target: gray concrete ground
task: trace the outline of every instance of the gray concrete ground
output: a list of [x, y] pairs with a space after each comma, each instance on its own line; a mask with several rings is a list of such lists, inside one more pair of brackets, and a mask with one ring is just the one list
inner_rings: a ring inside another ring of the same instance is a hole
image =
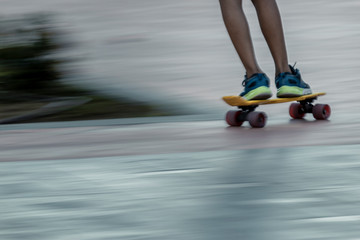
[[[278, 1], [283, 13], [291, 62], [297, 60], [304, 77], [315, 90], [329, 92], [320, 101], [332, 104], [333, 114], [330, 121], [315, 122], [309, 117], [302, 121], [289, 121], [286, 104], [262, 107], [269, 115], [268, 125], [265, 129], [229, 128], [221, 119], [228, 107], [219, 100], [221, 96], [238, 92], [243, 72], [223, 27], [217, 1], [174, 1], [170, 0], [138, 1], [53, 0], [49, 1], [2, 0], [1, 14], [23, 13], [42, 10], [59, 12], [59, 21], [79, 42], [77, 49], [64, 55], [83, 59], [68, 67], [77, 71], [78, 83], [115, 95], [124, 93], [148, 101], [164, 102], [180, 110], [212, 114], [169, 118], [137, 119], [61, 123], [25, 124], [0, 126], [0, 239], [78, 239], [277, 239], [329, 239], [356, 240], [360, 236], [359, 179], [359, 113], [357, 72], [359, 65], [359, 4], [355, 1], [309, 1]], [[247, 0], [245, 6], [253, 29], [253, 36], [261, 65], [271, 75], [273, 70], [271, 59], [256, 24], [255, 14]]]
[[11, 162], [1, 164], [1, 206], [0, 233], [1, 239], [179, 239], [302, 239], [358, 239], [360, 214], [358, 198], [360, 193], [358, 166], [359, 145], [337, 147], [332, 146], [320, 147], [277, 148], [262, 150], [210, 151], [206, 152], [125, 156], [55, 161]]
[[360, 137], [354, 129], [359, 129], [358, 123], [344, 125], [341, 121], [322, 122], [273, 120], [266, 129], [230, 128], [222, 121], [183, 122], [179, 119], [170, 123], [159, 123], [131, 125], [117, 121], [77, 122], [78, 126], [66, 127], [65, 123], [51, 123], [45, 129], [27, 125], [2, 127], [0, 143], [0, 193], [0, 239], [7, 239], [205, 239], [345, 239], [354, 240], [359, 236], [360, 209], [358, 199], [360, 194], [359, 175], [359, 151]]
[[[304, 146], [331, 145], [355, 145], [360, 143], [358, 131], [359, 127], [359, 121], [345, 122], [340, 118], [335, 117], [330, 121], [316, 121], [310, 116], [303, 120], [291, 120], [287, 115], [284, 119], [276, 118], [270, 118], [267, 126], [263, 129], [251, 129], [246, 122], [243, 127], [238, 128], [228, 127], [223, 120], [206, 121], [200, 116], [193, 119], [184, 117], [162, 118], [156, 118], [152, 124], [143, 124], [140, 119], [91, 121], [82, 121], [70, 123], [25, 124], [1, 126], [0, 153], [0, 161], [27, 161], [67, 159], [118, 156], [174, 153], [248, 149], [277, 148]], [[136, 120], [135, 125], [131, 125], [132, 120]]]

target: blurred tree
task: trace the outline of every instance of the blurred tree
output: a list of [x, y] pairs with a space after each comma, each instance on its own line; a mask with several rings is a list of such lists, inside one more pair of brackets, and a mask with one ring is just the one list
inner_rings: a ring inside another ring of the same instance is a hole
[[4, 20], [0, 20], [0, 90], [25, 91], [43, 89], [53, 82], [59, 79], [61, 75], [57, 68], [57, 66], [61, 61], [54, 59], [53, 52], [62, 46], [57, 40], [58, 33], [50, 23], [50, 15], [46, 14], [38, 14], [36, 15], [29, 15], [20, 19]]

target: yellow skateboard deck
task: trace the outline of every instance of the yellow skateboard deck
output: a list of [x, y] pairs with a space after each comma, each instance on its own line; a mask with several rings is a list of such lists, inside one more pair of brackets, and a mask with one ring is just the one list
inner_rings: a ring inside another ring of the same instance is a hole
[[326, 120], [330, 117], [331, 111], [331, 107], [327, 104], [318, 104], [312, 105], [313, 101], [317, 99], [318, 96], [324, 95], [327, 93], [322, 92], [316, 93], [299, 97], [287, 98], [276, 98], [264, 100], [252, 100], [248, 101], [243, 98], [239, 96], [224, 96], [223, 99], [227, 104], [231, 106], [238, 107], [238, 110], [231, 110], [226, 113], [225, 119], [229, 126], [233, 126], [240, 127], [244, 122], [248, 122], [254, 128], [261, 128], [265, 126], [267, 119], [266, 113], [262, 112], [256, 112], [255, 109], [260, 105], [281, 103], [297, 101], [299, 103], [292, 103], [289, 108], [289, 112], [290, 116], [294, 119], [302, 119], [306, 113], [312, 113], [313, 117], [318, 120]]
[[315, 98], [319, 96], [327, 94], [325, 92], [321, 92], [319, 93], [315, 93], [313, 94], [290, 98], [276, 98], [264, 100], [251, 100], [249, 101], [239, 96], [225, 96], [222, 98], [228, 105], [241, 107], [252, 106], [270, 104], [282, 103], [296, 101], [303, 101], [309, 99]]

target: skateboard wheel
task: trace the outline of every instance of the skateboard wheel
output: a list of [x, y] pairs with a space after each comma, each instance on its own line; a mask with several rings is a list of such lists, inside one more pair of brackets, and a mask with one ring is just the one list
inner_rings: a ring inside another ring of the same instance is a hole
[[225, 121], [226, 119], [227, 124], [231, 126], [235, 126], [240, 127], [243, 123], [243, 121], [240, 121], [238, 120], [240, 115], [241, 115], [242, 111], [238, 110], [230, 110], [232, 111], [228, 111], [226, 114]]
[[313, 111], [312, 112], [315, 119], [320, 120], [325, 120], [329, 118], [331, 114], [331, 109], [329, 105], [325, 104], [317, 104], [313, 107]]
[[300, 103], [292, 103], [289, 108], [289, 112], [290, 116], [294, 119], [301, 119], [305, 116], [305, 112], [304, 112]]
[[266, 123], [267, 117], [266, 113], [262, 112], [250, 112], [248, 115], [248, 120], [250, 125], [254, 128], [262, 128], [264, 127]]

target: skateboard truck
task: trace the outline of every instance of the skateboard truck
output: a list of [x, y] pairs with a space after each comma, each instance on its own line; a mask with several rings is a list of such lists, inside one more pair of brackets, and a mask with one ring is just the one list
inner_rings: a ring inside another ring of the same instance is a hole
[[316, 96], [315, 98], [307, 99], [302, 101], [298, 101], [300, 104], [302, 108], [300, 109], [305, 113], [312, 113], [314, 105], [312, 104], [317, 98]]
[[250, 112], [254, 112], [259, 105], [255, 105], [253, 106], [242, 106], [244, 107], [239, 106], [237, 107], [241, 110], [241, 114], [239, 114], [238, 119], [240, 121], [247, 121], [247, 117]]
[[226, 115], [226, 119], [227, 123], [231, 126], [240, 126], [244, 123], [242, 122], [248, 121], [251, 126], [255, 128], [261, 128], [265, 126], [267, 118], [267, 116], [265, 112], [256, 112], [255, 109], [260, 105], [253, 105], [251, 106], [239, 106], [237, 107], [241, 110], [234, 110], [228, 111]]
[[289, 112], [290, 116], [295, 119], [302, 119], [305, 115], [307, 113], [312, 113], [314, 118], [318, 120], [326, 120], [330, 117], [331, 113], [331, 109], [329, 105], [325, 104], [317, 104], [313, 105], [312, 103], [318, 98], [316, 97], [307, 99], [303, 100], [297, 102], [299, 103], [293, 103], [290, 105]]

